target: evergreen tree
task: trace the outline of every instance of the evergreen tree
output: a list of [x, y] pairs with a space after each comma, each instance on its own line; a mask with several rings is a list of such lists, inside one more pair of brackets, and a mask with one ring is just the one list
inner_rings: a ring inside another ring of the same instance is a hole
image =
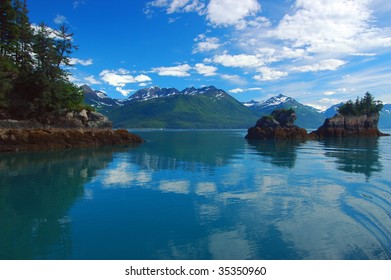
[[77, 48], [73, 45], [72, 35], [64, 24], [57, 31], [43, 24], [33, 28], [29, 20], [26, 0], [1, 0], [0, 5], [0, 108], [6, 108], [15, 115], [22, 117], [36, 116], [65, 109], [75, 109], [81, 106], [83, 97], [80, 89], [67, 80], [68, 72], [62, 67], [69, 65], [71, 52]]
[[367, 92], [362, 99], [357, 98], [354, 104], [352, 100], [348, 101], [344, 104], [339, 107], [338, 110], [339, 113], [346, 116], [350, 116], [369, 115], [378, 113], [382, 110], [383, 106], [382, 102], [380, 101], [375, 101], [373, 96], [368, 92]]

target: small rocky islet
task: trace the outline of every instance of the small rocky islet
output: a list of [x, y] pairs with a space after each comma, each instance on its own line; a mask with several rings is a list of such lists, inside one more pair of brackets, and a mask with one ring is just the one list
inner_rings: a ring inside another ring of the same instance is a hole
[[93, 111], [81, 110], [80, 112], [72, 111], [64, 111], [58, 114], [45, 116], [39, 120], [33, 119], [17, 120], [3, 117], [0, 121], [0, 152], [26, 151], [37, 150], [47, 150], [80, 147], [95, 147], [111, 145], [125, 145], [142, 143], [144, 140], [140, 137], [124, 129], [113, 130], [111, 121], [105, 116], [99, 113]]
[[374, 101], [372, 96], [367, 92], [365, 97], [359, 101], [357, 97], [356, 103], [349, 101], [341, 106], [338, 113], [331, 118], [327, 118], [322, 126], [316, 130], [309, 133], [303, 128], [294, 125], [294, 122], [297, 118], [295, 111], [292, 109], [278, 109], [274, 111], [268, 116], [264, 116], [258, 120], [255, 126], [248, 129], [245, 139], [263, 139], [286, 140], [295, 140], [299, 141], [312, 140], [336, 137], [371, 137], [388, 136], [390, 135], [380, 132], [378, 126], [382, 105], [380, 101]]

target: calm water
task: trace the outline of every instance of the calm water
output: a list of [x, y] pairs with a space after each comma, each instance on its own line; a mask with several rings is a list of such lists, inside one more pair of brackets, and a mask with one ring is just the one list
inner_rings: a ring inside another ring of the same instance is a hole
[[136, 131], [149, 142], [137, 147], [128, 148], [79, 149], [53, 152], [17, 153], [0, 154], [0, 259], [391, 259], [391, 138], [312, 141], [306, 143], [278, 142], [248, 142], [244, 139], [245, 131], [228, 131]]

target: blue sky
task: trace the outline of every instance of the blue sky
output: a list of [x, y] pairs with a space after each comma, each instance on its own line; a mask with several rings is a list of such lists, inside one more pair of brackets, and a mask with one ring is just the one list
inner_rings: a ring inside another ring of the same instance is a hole
[[180, 90], [192, 86], [198, 87], [213, 85], [228, 92], [239, 101], [262, 100], [281, 93], [295, 98], [302, 103], [325, 109], [333, 104], [362, 96], [367, 90], [385, 103], [391, 103], [391, 1], [387, 0], [158, 0], [149, 1], [129, 0], [60, 0], [56, 1], [38, 0], [29, 0], [30, 19], [34, 23], [44, 22], [53, 28], [65, 22], [74, 34], [74, 42], [79, 48], [72, 56], [71, 80], [78, 84], [89, 84], [92, 88], [104, 91], [113, 98], [126, 98], [139, 89], [154, 85], [162, 87], [175, 87]]

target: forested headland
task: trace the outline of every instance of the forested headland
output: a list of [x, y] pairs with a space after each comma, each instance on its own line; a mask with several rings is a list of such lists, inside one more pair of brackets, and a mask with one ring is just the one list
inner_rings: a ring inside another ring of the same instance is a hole
[[55, 30], [43, 23], [37, 25], [30, 23], [26, 1], [16, 0], [1, 0], [0, 6], [0, 110], [3, 114], [8, 114], [17, 119], [38, 118], [48, 114], [57, 112], [61, 110], [80, 110], [83, 105], [83, 97], [81, 89], [68, 80], [68, 73], [64, 68], [70, 65], [70, 55], [76, 48], [72, 38], [73, 34], [69, 32], [69, 28], [63, 24]]

